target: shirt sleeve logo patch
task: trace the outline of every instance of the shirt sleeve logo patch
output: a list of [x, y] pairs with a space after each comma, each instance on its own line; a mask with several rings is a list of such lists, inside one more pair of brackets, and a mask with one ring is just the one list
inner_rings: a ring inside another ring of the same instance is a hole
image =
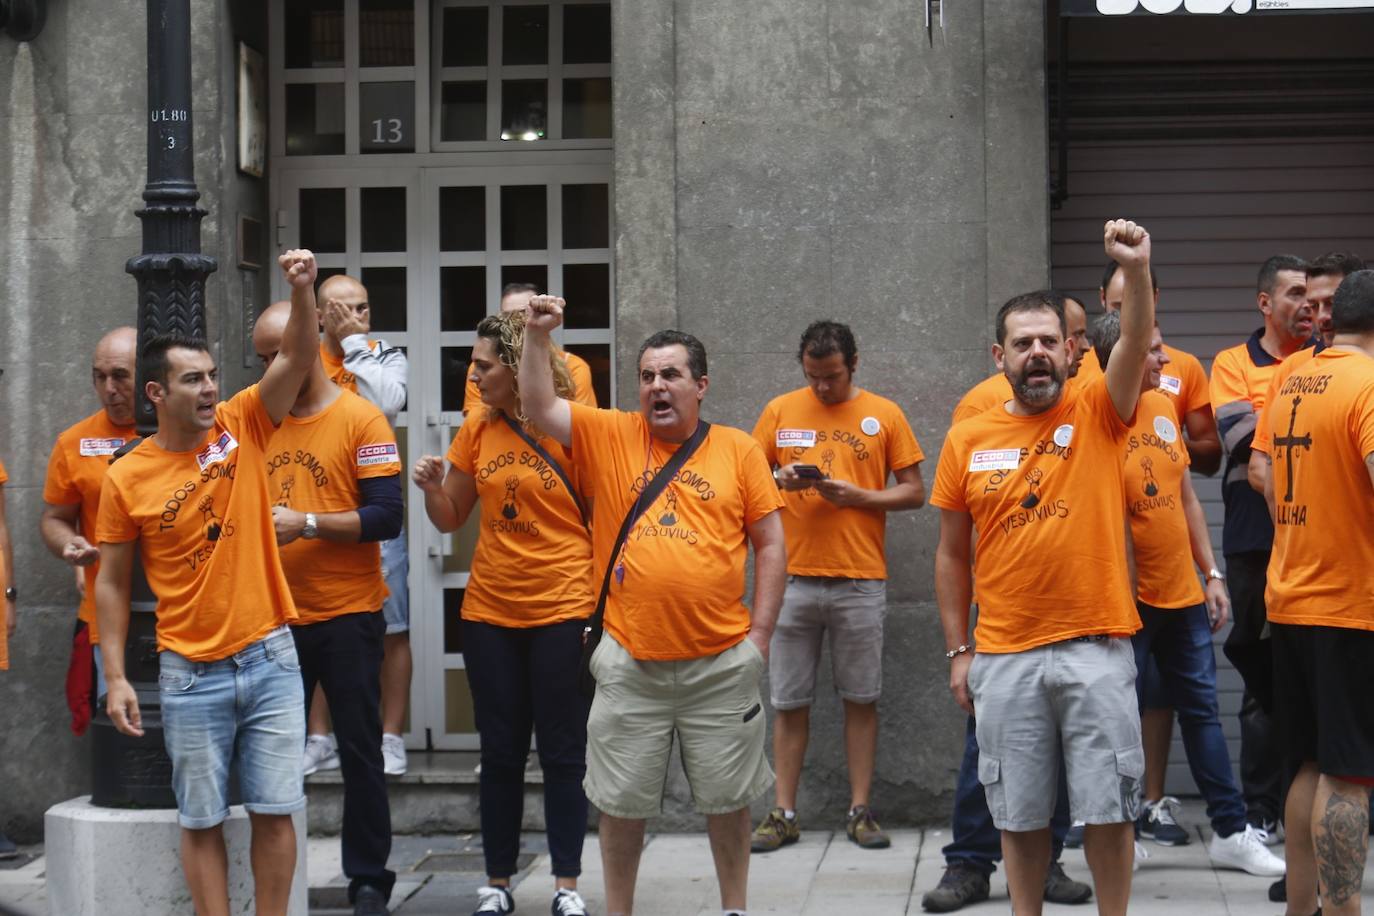
[[1162, 416], [1156, 416], [1153, 421], [1153, 427], [1155, 432], [1161, 440], [1167, 443], [1172, 443], [1176, 441], [1178, 437], [1177, 429], [1174, 424], [1169, 418]]
[[862, 432], [869, 436], [876, 436], [880, 429], [880, 421], [875, 417], [869, 416], [863, 418], [860, 424], [860, 428]]
[[817, 441], [817, 431], [806, 429], [777, 429], [775, 439], [775, 448], [809, 448], [814, 447]]
[[84, 457], [97, 456], [111, 456], [126, 443], [123, 438], [82, 438], [79, 442], [79, 454]]
[[227, 460], [229, 456], [238, 446], [237, 442], [226, 429], [216, 441], [208, 445], [195, 456], [199, 469], [203, 471], [211, 465]]
[[1180, 395], [1181, 391], [1182, 383], [1181, 379], [1168, 375], [1162, 374], [1160, 380], [1159, 389], [1169, 394], [1176, 396]]
[[1053, 440], [1056, 445], [1062, 448], [1067, 448], [1071, 443], [1075, 427], [1071, 424], [1063, 424], [1056, 429], [1053, 435]]
[[398, 446], [394, 443], [378, 443], [369, 445], [361, 446], [356, 450], [356, 463], [358, 467], [366, 467], [399, 462]]
[[1021, 452], [1019, 448], [1005, 449], [977, 450], [973, 452], [968, 469], [970, 473], [999, 470], [1014, 470], [1018, 468], [1021, 460]]

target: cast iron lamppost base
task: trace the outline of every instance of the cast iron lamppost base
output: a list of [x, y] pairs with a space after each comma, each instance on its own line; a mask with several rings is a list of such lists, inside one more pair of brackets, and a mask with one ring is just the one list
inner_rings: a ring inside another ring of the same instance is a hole
[[47, 0], [0, 0], [0, 26], [14, 41], [27, 42], [36, 38], [45, 24], [47, 9]]

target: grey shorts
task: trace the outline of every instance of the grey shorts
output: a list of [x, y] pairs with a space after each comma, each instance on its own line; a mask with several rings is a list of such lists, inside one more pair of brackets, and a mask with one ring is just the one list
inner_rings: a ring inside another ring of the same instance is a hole
[[1136, 689], [1136, 667], [1130, 638], [1107, 638], [1088, 641], [1069, 640], [1011, 654], [976, 654], [969, 671], [969, 687], [975, 705], [980, 777], [994, 823], [999, 830], [1030, 831], [1048, 827], [1057, 800], [1058, 754], [1062, 745], [1072, 819], [1094, 825], [1132, 821], [1138, 816], [1144, 763]]
[[764, 750], [766, 723], [758, 688], [764, 658], [748, 638], [717, 655], [682, 661], [637, 661], [607, 633], [590, 659], [597, 686], [588, 721], [587, 766], [584, 787], [588, 800], [604, 813], [627, 819], [644, 819], [660, 813], [663, 790], [674, 736], [679, 741], [682, 762], [698, 812], [723, 815], [746, 807], [771, 785], [773, 778]]
[[824, 633], [829, 632], [833, 683], [836, 691], [843, 699], [858, 703], [874, 703], [881, 695], [882, 671], [883, 625], [886, 612], [886, 580], [798, 576], [789, 575], [781, 609], [770, 643], [769, 681], [772, 706], [784, 710], [810, 706], [814, 700], [816, 678]]

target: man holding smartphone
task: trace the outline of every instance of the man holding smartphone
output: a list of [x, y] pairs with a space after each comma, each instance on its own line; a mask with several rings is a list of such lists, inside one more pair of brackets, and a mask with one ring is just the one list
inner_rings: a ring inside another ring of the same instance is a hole
[[879, 729], [876, 704], [880, 694], [884, 616], [886, 610], [885, 513], [921, 507], [925, 498], [919, 464], [924, 456], [899, 405], [853, 385], [858, 356], [851, 328], [834, 321], [815, 321], [804, 331], [798, 355], [808, 385], [773, 399], [766, 407], [752, 432], [772, 464], [785, 504], [782, 517], [787, 547], [788, 584], [770, 647], [769, 680], [773, 707], [776, 805], [753, 833], [752, 851], [769, 852], [799, 839], [796, 799], [809, 733], [809, 718], [823, 634], [829, 631], [834, 685], [844, 704], [845, 744], [851, 791], [846, 834], [862, 848], [885, 848], [891, 843], [868, 808]]

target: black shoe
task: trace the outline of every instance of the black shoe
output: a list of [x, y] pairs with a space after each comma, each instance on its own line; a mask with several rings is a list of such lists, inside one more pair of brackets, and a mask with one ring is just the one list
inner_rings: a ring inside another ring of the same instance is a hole
[[955, 863], [947, 866], [937, 886], [922, 897], [922, 906], [925, 911], [939, 913], [956, 911], [967, 905], [987, 900], [990, 892], [989, 876], [967, 865]]
[[1286, 876], [1272, 883], [1268, 889], [1268, 899], [1272, 902], [1279, 903], [1287, 901], [1286, 886]]
[[1043, 899], [1047, 902], [1072, 905], [1086, 903], [1092, 896], [1092, 889], [1090, 885], [1076, 881], [1068, 876], [1059, 862], [1051, 862], [1045, 881]]
[[16, 844], [5, 835], [0, 832], [0, 860], [15, 859], [19, 853]]
[[387, 906], [386, 897], [379, 889], [368, 885], [364, 885], [359, 887], [355, 896], [353, 916], [389, 916], [390, 912]]

